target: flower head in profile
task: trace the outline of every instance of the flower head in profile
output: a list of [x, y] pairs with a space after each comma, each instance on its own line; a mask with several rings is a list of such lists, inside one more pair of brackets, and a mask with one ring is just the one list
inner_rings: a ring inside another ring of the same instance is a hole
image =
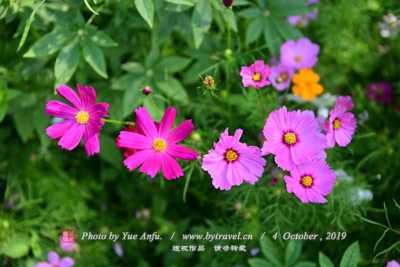
[[284, 105], [281, 109], [272, 112], [269, 116], [263, 130], [264, 135], [266, 139], [262, 149], [262, 155], [274, 154], [277, 165], [284, 170], [290, 170], [296, 167], [296, 165], [303, 165], [308, 163], [319, 156], [326, 146], [326, 141], [325, 137], [318, 129], [318, 123], [313, 113], [309, 111], [290, 111], [289, 113]]
[[318, 74], [313, 72], [311, 69], [302, 69], [296, 74], [294, 74], [293, 82], [294, 84], [292, 88], [293, 93], [296, 95], [300, 95], [303, 99], [308, 101], [313, 99], [318, 95], [322, 94], [323, 90], [323, 88], [319, 83], [320, 78]]
[[330, 115], [329, 120], [326, 131], [327, 147], [331, 148], [337, 143], [340, 147], [344, 147], [348, 145], [352, 140], [352, 136], [355, 132], [357, 122], [353, 113], [347, 112], [345, 106], [340, 108], [336, 108], [330, 111]]
[[108, 117], [107, 114], [109, 105], [106, 103], [96, 103], [96, 92], [92, 87], [77, 85], [80, 97], [70, 88], [66, 85], [62, 85], [56, 89], [57, 93], [69, 101], [72, 105], [72, 107], [62, 102], [53, 100], [48, 102], [46, 106], [46, 114], [64, 119], [66, 119], [47, 128], [47, 135], [54, 139], [60, 138], [58, 144], [63, 148], [70, 150], [74, 149], [79, 143], [83, 135], [85, 144], [85, 148], [88, 156], [94, 155], [100, 151], [100, 145], [98, 136], [100, 135], [100, 129], [104, 124], [103, 117]]
[[204, 155], [202, 166], [202, 169], [208, 172], [213, 180], [214, 187], [221, 190], [230, 190], [233, 185], [238, 185], [242, 184], [243, 180], [253, 185], [263, 173], [266, 160], [261, 157], [261, 153], [259, 148], [254, 146], [248, 146], [246, 144], [239, 141], [243, 132], [243, 129], [236, 129], [234, 136], [229, 136], [227, 128], [224, 133], [221, 134], [218, 142], [213, 144], [215, 149], [208, 150], [208, 154]]
[[320, 203], [324, 203], [328, 202], [323, 196], [328, 195], [332, 190], [333, 186], [336, 181], [336, 174], [332, 171], [327, 163], [322, 159], [315, 159], [309, 163], [301, 166], [297, 166], [290, 171], [290, 176], [286, 175], [284, 178], [286, 185], [287, 190], [289, 193], [293, 193], [304, 203], [313, 202]]
[[397, 261], [393, 260], [389, 262], [388, 262], [386, 266], [387, 267], [400, 267], [400, 265]]
[[[117, 140], [116, 147], [119, 149], [125, 150], [124, 155], [125, 159], [126, 158], [136, 153], [136, 150], [134, 149], [132, 149], [121, 146], [120, 142], [120, 138], [118, 135]], [[123, 131], [132, 132], [136, 132], [130, 123], [126, 128], [123, 129]]]
[[351, 96], [339, 96], [335, 104], [335, 108], [341, 108], [343, 107], [348, 111], [352, 110], [354, 108], [354, 104], [352, 100]]
[[284, 90], [288, 87], [292, 78], [293, 78], [294, 72], [293, 68], [279, 64], [281, 65], [273, 66], [271, 68], [271, 74], [268, 78], [274, 88], [279, 91]]
[[307, 38], [301, 38], [296, 42], [293, 40], [289, 40], [282, 44], [280, 51], [281, 59], [281, 63], [287, 66], [297, 69], [307, 68], [311, 68], [318, 62], [319, 45], [313, 43]]
[[264, 64], [264, 60], [256, 60], [255, 63], [247, 67], [242, 65], [240, 74], [242, 77], [243, 86], [245, 87], [252, 86], [257, 89], [270, 85], [270, 83], [267, 79], [271, 72], [268, 65]]
[[65, 257], [60, 260], [60, 258], [58, 254], [55, 252], [53, 251], [48, 253], [48, 258], [49, 262], [41, 262], [37, 263], [34, 267], [71, 267], [75, 264], [73, 259], [69, 257]]
[[124, 164], [130, 171], [142, 165], [138, 171], [149, 174], [153, 179], [161, 167], [164, 177], [168, 180], [183, 176], [183, 171], [175, 158], [187, 160], [196, 160], [199, 155], [196, 151], [177, 144], [189, 136], [194, 129], [191, 120], [186, 120], [171, 132], [170, 131], [175, 120], [176, 110], [172, 107], [167, 108], [159, 126], [154, 122], [146, 109], [141, 107], [135, 110], [137, 118], [135, 128], [136, 132], [125, 131], [121, 131], [119, 137], [119, 143], [121, 147], [138, 151], [124, 160]]
[[394, 87], [390, 84], [385, 81], [378, 82], [380, 83], [375, 82], [371, 83], [367, 88], [368, 92], [367, 91], [366, 97], [370, 99], [375, 99], [377, 102], [379, 104], [383, 102], [389, 104], [393, 101], [392, 96], [393, 91]]

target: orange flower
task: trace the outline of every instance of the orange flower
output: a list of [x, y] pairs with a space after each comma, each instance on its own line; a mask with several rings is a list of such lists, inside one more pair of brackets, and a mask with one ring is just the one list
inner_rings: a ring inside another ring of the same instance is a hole
[[320, 79], [319, 74], [315, 73], [311, 69], [303, 68], [296, 74], [295, 74], [293, 79], [292, 80], [295, 85], [292, 88], [292, 90], [295, 95], [299, 95], [300, 94], [303, 99], [306, 100], [311, 100], [314, 98], [318, 95], [322, 94], [323, 90], [323, 87], [318, 83]]

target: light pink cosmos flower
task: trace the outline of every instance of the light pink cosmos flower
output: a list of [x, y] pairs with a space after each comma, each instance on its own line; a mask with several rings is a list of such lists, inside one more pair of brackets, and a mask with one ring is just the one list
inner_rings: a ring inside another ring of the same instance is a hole
[[290, 171], [291, 176], [286, 175], [284, 177], [288, 193], [293, 193], [304, 203], [313, 202], [320, 203], [324, 203], [329, 202], [322, 195], [328, 195], [332, 190], [333, 186], [336, 181], [336, 174], [332, 171], [327, 163], [322, 159], [316, 159], [305, 165], [301, 166], [298, 166]]
[[136, 132], [121, 131], [119, 137], [119, 144], [124, 148], [137, 150], [135, 154], [131, 155], [124, 161], [124, 164], [130, 171], [142, 165], [139, 171], [146, 173], [154, 178], [161, 167], [164, 177], [168, 180], [183, 176], [183, 172], [175, 157], [180, 159], [189, 160], [196, 160], [199, 155], [196, 151], [176, 144], [186, 138], [195, 129], [190, 119], [186, 120], [171, 132], [170, 131], [175, 119], [176, 111], [173, 107], [167, 108], [159, 126], [157, 126], [146, 109], [141, 107], [135, 110], [137, 118], [136, 121]]
[[218, 143], [214, 143], [215, 149], [208, 150], [208, 154], [203, 157], [202, 169], [208, 172], [213, 180], [213, 184], [216, 189], [225, 190], [230, 190], [233, 185], [238, 185], [242, 184], [243, 180], [253, 185], [258, 181], [258, 177], [261, 177], [266, 163], [266, 160], [261, 157], [261, 153], [259, 148], [255, 146], [247, 146], [247, 144], [239, 142], [243, 131], [242, 129], [236, 129], [234, 136], [229, 136], [227, 127], [224, 133], [221, 134]]
[[272, 85], [275, 89], [281, 91], [287, 89], [294, 75], [294, 71], [293, 68], [279, 64], [279, 65], [271, 67], [271, 74], [268, 78]]
[[353, 104], [351, 96], [339, 96], [336, 102], [335, 107], [335, 108], [339, 108], [343, 107], [348, 111], [352, 110], [354, 107], [354, 102]]
[[289, 40], [282, 44], [280, 51], [281, 59], [281, 63], [287, 66], [297, 69], [307, 68], [311, 68], [318, 62], [319, 45], [313, 43], [307, 38], [302, 37], [296, 42], [293, 40]]
[[41, 262], [37, 263], [34, 267], [71, 267], [75, 265], [74, 261], [73, 259], [69, 257], [65, 257], [60, 260], [59, 255], [55, 252], [53, 251], [48, 253], [48, 257], [49, 263], [47, 262]]
[[264, 65], [264, 61], [262, 60], [256, 60], [255, 63], [247, 67], [242, 65], [240, 74], [242, 77], [243, 86], [245, 87], [252, 86], [257, 89], [270, 85], [270, 81], [267, 81], [267, 77], [271, 74], [271, 72], [268, 66], [269, 65]]
[[387, 267], [400, 267], [400, 265], [397, 261], [393, 260], [389, 262], [388, 262], [386, 266]]
[[79, 143], [82, 138], [82, 134], [84, 137], [85, 147], [88, 157], [100, 151], [100, 145], [98, 137], [101, 128], [104, 124], [103, 117], [108, 117], [107, 114], [109, 105], [106, 103], [96, 103], [96, 92], [92, 87], [77, 85], [80, 97], [69, 87], [65, 85], [62, 85], [56, 89], [57, 93], [69, 101], [72, 105], [72, 107], [60, 101], [49, 101], [46, 106], [46, 114], [65, 119], [65, 120], [47, 128], [47, 135], [54, 139], [60, 138], [58, 144], [63, 148], [70, 150], [74, 149]]
[[327, 145], [330, 149], [332, 147], [337, 143], [341, 148], [346, 146], [352, 141], [352, 136], [355, 132], [357, 122], [354, 115], [350, 112], [346, 112], [346, 107], [342, 107], [340, 108], [336, 108], [330, 111], [330, 115], [329, 120], [327, 127], [326, 140], [327, 138]]
[[273, 111], [269, 116], [263, 130], [264, 135], [266, 139], [262, 149], [262, 155], [274, 154], [277, 165], [284, 170], [290, 170], [296, 167], [296, 165], [304, 165], [321, 155], [326, 145], [326, 140], [324, 135], [319, 130], [318, 122], [315, 118], [314, 113], [310, 111], [300, 111], [300, 110], [288, 112], [285, 106], [284, 106], [278, 110]]

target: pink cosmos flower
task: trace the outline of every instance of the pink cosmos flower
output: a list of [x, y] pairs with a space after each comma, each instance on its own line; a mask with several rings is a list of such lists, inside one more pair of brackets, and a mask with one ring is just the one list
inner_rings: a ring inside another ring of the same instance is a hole
[[124, 160], [124, 164], [130, 171], [142, 165], [139, 171], [146, 173], [154, 178], [161, 167], [164, 177], [168, 180], [183, 176], [183, 172], [175, 157], [180, 159], [189, 160], [196, 160], [199, 155], [196, 151], [176, 144], [186, 138], [195, 129], [190, 119], [186, 120], [171, 132], [170, 131], [175, 119], [176, 111], [173, 107], [168, 107], [158, 127], [151, 117], [147, 110], [143, 106], [135, 110], [137, 118], [136, 121], [136, 132], [121, 131], [119, 137], [119, 143], [122, 147], [138, 151]]
[[54, 139], [60, 138], [58, 144], [63, 148], [70, 150], [74, 149], [79, 143], [83, 135], [85, 144], [85, 148], [88, 156], [94, 155], [100, 151], [100, 146], [98, 137], [101, 128], [104, 124], [103, 117], [108, 117], [107, 114], [109, 105], [106, 103], [99, 103], [95, 104], [96, 100], [96, 92], [92, 87], [77, 85], [80, 97], [80, 99], [77, 95], [71, 88], [65, 85], [62, 85], [55, 90], [72, 104], [72, 107], [60, 101], [49, 101], [46, 106], [46, 114], [65, 119], [65, 120], [47, 128], [47, 135]]
[[225, 190], [230, 190], [233, 185], [238, 185], [242, 184], [243, 180], [253, 185], [263, 173], [266, 160], [261, 157], [261, 153], [259, 148], [255, 146], [248, 146], [238, 140], [242, 137], [243, 129], [236, 129], [234, 136], [229, 136], [227, 127], [224, 133], [221, 134], [218, 143], [214, 143], [215, 149], [209, 150], [207, 155], [204, 155], [202, 166], [202, 169], [208, 172], [213, 180], [213, 184], [216, 189]]
[[[120, 142], [120, 138], [118, 135], [117, 140], [116, 147], [119, 149], [125, 150], [124, 155], [125, 159], [126, 158], [136, 153], [136, 150], [134, 149], [124, 148], [126, 147], [121, 146]], [[134, 132], [136, 132], [135, 131], [130, 123], [126, 128], [123, 129], [123, 131]]]
[[60, 260], [59, 255], [55, 252], [53, 251], [48, 253], [48, 257], [49, 263], [47, 262], [41, 262], [37, 263], [34, 267], [71, 267], [75, 264], [73, 259], [69, 257], [65, 257]]
[[388, 262], [386, 266], [387, 267], [400, 267], [400, 265], [397, 261], [393, 260], [389, 262]]
[[271, 73], [270, 69], [269, 69], [268, 65], [264, 65], [264, 61], [262, 60], [258, 60], [253, 64], [248, 67], [243, 66], [242, 65], [240, 74], [242, 77], [243, 86], [246, 87], [250, 86], [250, 85], [257, 89], [261, 87], [261, 88], [271, 84], [270, 83], [267, 79], [267, 78]]
[[339, 108], [343, 107], [348, 111], [352, 110], [354, 107], [354, 102], [353, 104], [351, 96], [339, 96], [336, 102], [335, 107], [335, 108]]
[[271, 74], [268, 78], [274, 88], [280, 91], [285, 89], [289, 87], [290, 82], [293, 78], [294, 72], [293, 68], [279, 64], [281, 65], [273, 66], [271, 68]]
[[368, 91], [366, 95], [367, 98], [371, 99], [375, 98], [375, 99], [379, 105], [380, 103], [384, 102], [388, 104], [389, 104], [393, 101], [392, 96], [394, 86], [384, 81], [382, 81], [378, 83], [374, 82], [370, 84], [367, 88]]
[[263, 130], [264, 135], [266, 139], [262, 149], [262, 155], [266, 155], [271, 153], [275, 155], [275, 161], [279, 167], [285, 170], [290, 170], [296, 167], [296, 165], [303, 165], [308, 163], [319, 156], [326, 146], [326, 141], [325, 137], [318, 129], [318, 123], [312, 111], [290, 111], [289, 113], [284, 105], [281, 109], [272, 112], [269, 116]]
[[352, 136], [355, 132], [356, 126], [356, 120], [353, 114], [349, 112], [346, 112], [346, 107], [342, 107], [340, 108], [336, 108], [330, 111], [330, 115], [328, 125], [326, 136], [327, 142], [327, 147], [332, 148], [336, 142], [339, 146], [344, 147], [348, 145], [352, 141]]
[[291, 176], [285, 175], [284, 179], [285, 179], [286, 186], [288, 193], [293, 193], [304, 203], [313, 202], [320, 203], [324, 203], [329, 202], [322, 195], [328, 195], [332, 190], [333, 186], [336, 181], [336, 174], [332, 171], [327, 163], [322, 159], [316, 159], [305, 165], [301, 166], [298, 166], [290, 171]]
[[300, 38], [297, 43], [293, 40], [289, 40], [282, 44], [280, 49], [281, 59], [281, 63], [287, 66], [297, 69], [307, 68], [311, 68], [318, 62], [319, 45], [313, 43], [307, 38]]

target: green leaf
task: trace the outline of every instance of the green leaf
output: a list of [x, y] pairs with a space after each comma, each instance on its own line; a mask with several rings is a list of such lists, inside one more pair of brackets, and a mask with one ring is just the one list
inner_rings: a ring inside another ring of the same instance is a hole
[[32, 12], [27, 22], [26, 23], [23, 34], [19, 43], [17, 50], [17, 52], [22, 48], [26, 40], [28, 34], [34, 17], [36, 13], [39, 8], [44, 2], [46, 0], [42, 0], [35, 8]]
[[139, 13], [142, 17], [149, 25], [152, 29], [153, 25], [154, 13], [154, 5], [153, 0], [135, 0], [135, 4], [137, 9]]
[[62, 49], [58, 55], [55, 63], [55, 67], [54, 71], [56, 80], [56, 85], [65, 84], [67, 83], [75, 72], [78, 65], [79, 59], [80, 49], [77, 37], [73, 41], [64, 47]]
[[264, 22], [264, 36], [265, 42], [266, 42], [269, 49], [273, 55], [278, 56], [279, 54], [280, 47], [282, 43], [282, 40], [277, 31], [271, 19], [265, 19]]
[[26, 52], [23, 57], [39, 57], [54, 54], [64, 46], [67, 42], [73, 38], [74, 34], [72, 31], [58, 29], [51, 32], [45, 35], [38, 40], [29, 51]]
[[269, 238], [265, 236], [260, 242], [261, 250], [264, 255], [270, 262], [276, 266], [280, 266], [282, 265], [280, 261], [277, 256], [278, 255], [279, 255], [273, 243]]
[[143, 99], [143, 95], [141, 91], [141, 86], [143, 86], [145, 79], [144, 77], [138, 78], [136, 78], [136, 76], [131, 75], [131, 79], [132, 79], [129, 87], [128, 87], [124, 93], [123, 99], [122, 110], [123, 118], [125, 118], [129, 115], [133, 113], [135, 109], [139, 106]]
[[334, 267], [334, 265], [331, 261], [328, 256], [326, 256], [323, 252], [319, 252], [319, 263], [320, 267]]
[[246, 33], [246, 39], [245, 37], [246, 43], [247, 45], [257, 40], [260, 36], [262, 32], [263, 26], [263, 19], [262, 17], [258, 17], [252, 21], [251, 22], [247, 28]]
[[28, 254], [29, 252], [29, 239], [25, 236], [16, 236], [11, 239], [7, 242], [6, 243], [4, 248], [3, 249], [3, 253], [8, 256], [12, 258], [20, 258]]
[[129, 62], [122, 65], [122, 69], [130, 73], [137, 74], [143, 74], [145, 73], [145, 69], [141, 63], [135, 62]]
[[191, 59], [186, 58], [178, 56], [164, 56], [154, 67], [154, 71], [156, 72], [160, 72], [164, 73], [165, 71], [169, 73], [176, 72], [183, 70], [191, 61]]
[[113, 40], [106, 34], [102, 31], [91, 25], [87, 25], [86, 27], [89, 35], [92, 40], [93, 41], [98, 45], [104, 47], [109, 47], [118, 46], [118, 43], [117, 43]]
[[83, 50], [83, 54], [85, 59], [94, 70], [101, 76], [105, 78], [108, 78], [106, 71], [105, 61], [103, 53], [100, 47], [89, 38], [85, 37], [83, 37], [81, 41], [81, 45]]
[[240, 16], [248, 19], [249, 18], [259, 18], [262, 14], [262, 10], [258, 8], [246, 8], [246, 9], [239, 11], [238, 14]]
[[43, 107], [45, 107], [46, 103], [44, 99], [42, 99], [39, 103], [34, 106], [33, 115], [33, 120], [34, 128], [36, 132], [39, 137], [42, 147], [47, 147], [50, 145], [51, 141], [49, 137], [46, 132], [46, 128], [49, 126], [51, 117], [47, 115]]
[[194, 6], [194, 5], [193, 1], [189, 0], [165, 0], [168, 2], [176, 4], [188, 5], [189, 6]]
[[303, 262], [299, 262], [294, 265], [294, 267], [316, 267], [317, 264], [316, 264], [312, 262], [306, 261], [301, 261]]
[[254, 259], [249, 259], [248, 262], [251, 267], [273, 267], [276, 265], [273, 265], [267, 261], [263, 259], [259, 258], [252, 258]]
[[[154, 121], [161, 121], [161, 117], [162, 115], [155, 109], [150, 100], [149, 97], [145, 97], [143, 103], [143, 105], [149, 113], [151, 117]], [[162, 112], [164, 111], [164, 102], [160, 99], [156, 97], [153, 97], [155, 103], [158, 109]]]
[[307, 4], [305, 0], [294, 0], [290, 1], [275, 1], [275, 2], [271, 4], [270, 9], [271, 14], [275, 15], [279, 15], [283, 17], [297, 15], [301, 15], [307, 12]]
[[211, 25], [212, 17], [212, 11], [211, 6], [209, 0], [199, 0], [199, 1], [194, 10], [193, 13], [191, 22], [194, 39], [195, 47], [198, 49], [203, 41], [205, 35], [208, 31]]
[[296, 27], [289, 23], [285, 20], [280, 18], [275, 17], [271, 17], [271, 20], [274, 24], [276, 28], [281, 35], [285, 40], [296, 39], [297, 39], [303, 36], [300, 30]]
[[156, 86], [167, 96], [177, 101], [181, 101], [182, 102], [188, 99], [187, 94], [185, 90], [181, 84], [178, 80], [170, 76], [169, 76], [164, 80], [157, 79], [156, 82]]
[[356, 241], [347, 248], [342, 258], [340, 263], [340, 267], [356, 267], [359, 261], [360, 254], [360, 250], [359, 246], [358, 241]]
[[28, 139], [32, 134], [34, 129], [34, 125], [33, 120], [34, 122], [33, 116], [33, 112], [31, 108], [26, 108], [28, 109], [20, 109], [13, 112], [13, 116], [16, 129], [21, 139], [24, 143], [26, 143]]
[[111, 137], [104, 133], [99, 136], [101, 147], [99, 154], [100, 157], [104, 160], [117, 167], [120, 167], [123, 160], [122, 157], [120, 150], [116, 147], [116, 141], [115, 137]]
[[292, 266], [298, 259], [300, 255], [302, 246], [301, 242], [290, 240], [286, 248], [285, 255], [285, 260], [286, 266]]

